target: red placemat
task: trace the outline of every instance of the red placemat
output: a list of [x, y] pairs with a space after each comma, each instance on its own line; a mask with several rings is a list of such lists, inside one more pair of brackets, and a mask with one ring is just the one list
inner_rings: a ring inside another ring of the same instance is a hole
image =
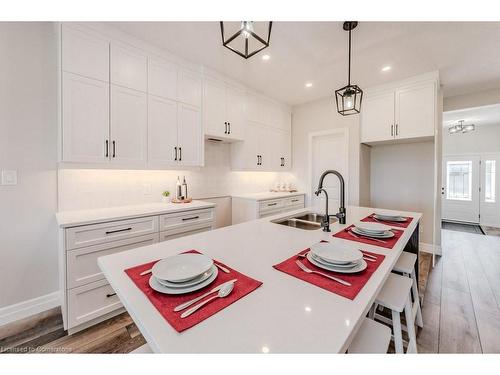
[[[344, 274], [326, 270], [318, 267], [313, 264], [306, 258], [299, 257], [299, 254], [303, 254], [311, 250], [308, 248], [280, 263], [273, 266], [276, 269], [329, 291], [349, 299], [353, 300], [361, 290], [385, 258], [384, 255], [377, 254], [366, 251], [362, 251], [363, 253], [373, 255], [377, 257], [375, 262], [367, 261], [367, 268], [359, 273], [349, 274]], [[313, 270], [337, 277], [350, 283], [352, 286], [346, 286], [337, 282], [320, 275], [307, 273], [299, 268], [295, 261], [299, 260], [307, 267]]]
[[[198, 291], [180, 295], [171, 295], [160, 293], [152, 289], [149, 285], [149, 281], [151, 274], [140, 276], [140, 273], [151, 268], [157, 261], [150, 262], [127, 269], [125, 272], [132, 280], [136, 285], [147, 297], [165, 319], [176, 331], [181, 332], [199, 323], [243, 297], [258, 288], [262, 283], [235, 270], [220, 262], [213, 260], [228, 269], [231, 273], [226, 273], [219, 270], [217, 278], [212, 283]], [[230, 295], [224, 298], [218, 298], [208, 304], [193, 314], [185, 318], [179, 318], [184, 310], [177, 312], [172, 311], [176, 306], [202, 295], [215, 287], [233, 279], [237, 279], [233, 290]], [[191, 250], [190, 253], [200, 253], [195, 250]]]
[[352, 225], [334, 234], [333, 237], [349, 240], [366, 244], [392, 249], [399, 239], [404, 232], [403, 230], [393, 229], [391, 231], [395, 234], [394, 237], [386, 239], [380, 239], [381, 241], [367, 237], [363, 237], [355, 233], [350, 232], [350, 229], [355, 225]]
[[404, 222], [396, 222], [392, 221], [378, 220], [373, 217], [376, 214], [374, 213], [370, 215], [361, 220], [363, 222], [375, 222], [387, 225], [393, 227], [407, 228], [409, 226], [413, 219], [412, 217], [405, 217], [407, 220]]

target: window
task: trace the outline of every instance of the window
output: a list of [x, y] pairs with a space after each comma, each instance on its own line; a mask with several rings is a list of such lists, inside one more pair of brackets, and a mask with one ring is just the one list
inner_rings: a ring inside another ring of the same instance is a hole
[[454, 200], [465, 200], [472, 201], [472, 161], [447, 161], [447, 199]]
[[495, 203], [496, 189], [495, 184], [496, 174], [496, 160], [486, 160], [485, 163], [485, 202], [490, 202]]

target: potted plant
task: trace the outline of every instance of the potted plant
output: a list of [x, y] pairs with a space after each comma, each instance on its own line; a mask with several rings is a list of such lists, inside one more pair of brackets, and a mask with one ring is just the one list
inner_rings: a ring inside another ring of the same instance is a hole
[[171, 202], [170, 201], [170, 192], [168, 191], [164, 191], [162, 194], [162, 202], [167, 203]]

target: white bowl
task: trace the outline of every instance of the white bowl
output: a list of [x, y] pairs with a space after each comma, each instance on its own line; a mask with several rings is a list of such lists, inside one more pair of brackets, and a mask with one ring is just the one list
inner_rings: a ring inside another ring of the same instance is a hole
[[158, 279], [179, 283], [189, 281], [206, 272], [213, 266], [213, 260], [209, 257], [202, 254], [186, 253], [169, 257], [161, 260], [154, 265], [152, 269], [152, 274]]

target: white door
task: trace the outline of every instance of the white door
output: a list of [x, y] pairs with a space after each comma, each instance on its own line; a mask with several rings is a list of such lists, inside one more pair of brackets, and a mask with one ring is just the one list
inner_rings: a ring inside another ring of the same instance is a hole
[[498, 195], [500, 183], [500, 177], [498, 171], [500, 167], [500, 153], [496, 153], [492, 154], [481, 154], [481, 166], [480, 179], [481, 183], [480, 202], [480, 224], [493, 227], [500, 227], [500, 204]]
[[229, 138], [236, 140], [243, 140], [244, 138], [245, 115], [246, 111], [245, 104], [245, 92], [236, 88], [228, 87], [226, 89], [226, 108], [227, 120], [229, 123]]
[[205, 133], [208, 135], [218, 137], [227, 137], [228, 129], [226, 113], [226, 88], [224, 83], [222, 82], [210, 79], [206, 79], [204, 82], [204, 93], [203, 112]]
[[400, 139], [422, 137], [430, 137], [434, 136], [435, 122], [435, 107], [436, 103], [435, 94], [435, 82], [429, 82], [424, 84], [404, 89], [397, 90], [396, 95], [395, 120], [395, 126], [394, 133], [396, 138]]
[[479, 181], [480, 157], [476, 155], [466, 155], [462, 156], [443, 156], [443, 163], [442, 206], [442, 218], [446, 220], [475, 223], [479, 223], [479, 215], [480, 211], [479, 198]]
[[177, 146], [177, 102], [150, 95], [148, 97], [148, 160], [151, 164], [158, 165], [156, 164], [171, 166], [176, 164], [178, 155]]
[[367, 95], [362, 104], [361, 119], [361, 142], [365, 143], [388, 140], [393, 139], [395, 134], [394, 123], [394, 104], [395, 106], [394, 92], [373, 95]]
[[147, 153], [147, 95], [142, 92], [114, 85], [111, 85], [111, 151], [111, 161], [129, 164], [141, 164], [146, 161]]
[[178, 161], [181, 165], [192, 166], [200, 166], [203, 164], [202, 153], [202, 126], [200, 109], [196, 107], [178, 103], [178, 142], [179, 154]]
[[[317, 189], [320, 177], [325, 170], [336, 170], [343, 176], [345, 183], [345, 200], [347, 205], [348, 199], [347, 195], [348, 187], [348, 133], [347, 129], [337, 129], [332, 131], [313, 133], [309, 134], [309, 164], [311, 205], [319, 207], [323, 213], [325, 205], [325, 196], [322, 192], [318, 198], [314, 193]], [[334, 175], [328, 175], [324, 181], [323, 188], [327, 191], [329, 198], [329, 214], [334, 214], [338, 212], [340, 200], [340, 186], [339, 179]]]
[[62, 160], [69, 162], [80, 162], [103, 163], [108, 162], [109, 148], [109, 84], [102, 81], [87, 78], [77, 75], [64, 72], [62, 79], [63, 92], [62, 97], [62, 137], [63, 147]]

